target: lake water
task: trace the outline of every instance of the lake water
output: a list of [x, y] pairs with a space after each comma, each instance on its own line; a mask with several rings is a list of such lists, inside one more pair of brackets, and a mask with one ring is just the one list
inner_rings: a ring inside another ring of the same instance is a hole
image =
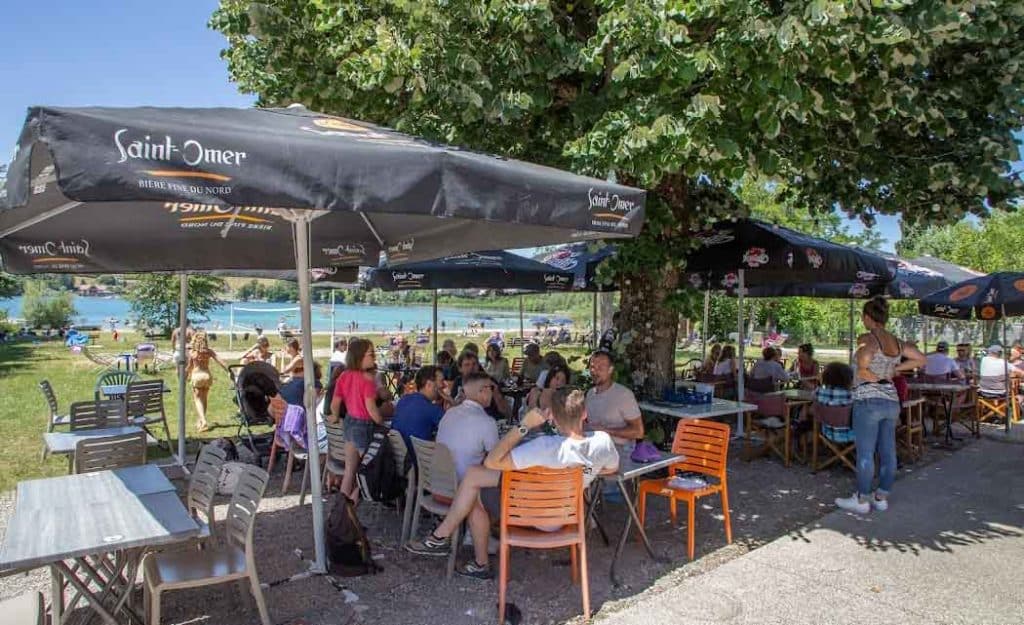
[[[335, 326], [338, 331], [345, 331], [351, 321], [357, 322], [359, 331], [372, 331], [397, 329], [400, 322], [407, 331], [418, 325], [422, 328], [432, 325], [432, 307], [427, 305], [388, 306], [349, 305], [338, 304], [335, 308]], [[275, 330], [282, 317], [289, 328], [297, 328], [299, 324], [298, 306], [294, 304], [277, 303], [238, 302], [233, 305], [236, 331], [251, 330], [257, 324], [268, 330]], [[125, 320], [132, 319], [129, 303], [121, 298], [77, 297], [73, 300], [77, 313], [75, 323], [82, 325], [100, 325], [107, 329], [109, 319], [118, 319], [118, 327], [124, 327]], [[474, 310], [470, 308], [447, 308], [439, 306], [438, 317], [444, 328], [454, 330], [465, 328], [474, 319], [483, 320], [486, 327], [519, 329], [518, 311]], [[227, 330], [231, 317], [231, 305], [224, 305], [211, 312], [201, 326], [209, 330]], [[331, 304], [314, 304], [312, 312], [313, 331], [331, 331]], [[10, 318], [21, 318], [22, 297], [16, 297], [8, 300], [0, 300], [0, 310], [6, 309]]]

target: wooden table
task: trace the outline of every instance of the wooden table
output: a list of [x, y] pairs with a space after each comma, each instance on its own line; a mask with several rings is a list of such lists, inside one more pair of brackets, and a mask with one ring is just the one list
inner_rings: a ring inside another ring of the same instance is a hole
[[132, 619], [142, 621], [131, 607], [131, 596], [141, 557], [146, 549], [198, 537], [201, 529], [190, 515], [170, 482], [155, 465], [143, 465], [116, 470], [27, 481], [18, 483], [15, 507], [0, 549], [0, 571], [20, 571], [49, 566], [51, 571], [53, 622], [60, 623], [64, 610], [64, 586], [66, 582], [74, 594], [66, 609], [72, 610], [79, 600], [85, 600], [105, 622], [115, 624]]
[[[588, 522], [593, 519], [596, 506], [603, 499], [602, 488], [606, 481], [614, 480], [625, 502], [628, 514], [610, 565], [610, 578], [614, 586], [621, 586], [616, 573], [618, 561], [628, 539], [631, 527], [635, 524], [648, 555], [657, 562], [666, 562], [667, 558], [655, 554], [636, 511], [636, 489], [631, 493], [630, 486], [640, 478], [684, 460], [684, 456], [661, 452], [659, 460], [648, 463], [637, 463], [632, 461], [628, 455], [620, 453], [620, 463], [617, 471], [613, 474], [598, 475], [591, 485], [591, 495], [587, 515]], [[602, 536], [605, 531], [601, 528]]]
[[919, 392], [923, 395], [932, 395], [938, 397], [945, 412], [945, 419], [946, 423], [944, 441], [944, 446], [952, 446], [952, 441], [962, 441], [960, 437], [953, 436], [951, 428], [953, 402], [957, 394], [968, 391], [969, 387], [964, 384], [952, 383], [931, 383], [910, 381], [907, 385], [908, 389]]
[[[110, 428], [104, 428], [63, 432], [47, 432], [43, 434], [44, 441], [46, 448], [50, 454], [69, 454], [69, 474], [73, 466], [75, 450], [78, 442], [83, 440], [139, 433], [143, 431], [141, 427], [129, 425]], [[154, 445], [158, 442], [147, 434], [146, 439], [148, 445]]]

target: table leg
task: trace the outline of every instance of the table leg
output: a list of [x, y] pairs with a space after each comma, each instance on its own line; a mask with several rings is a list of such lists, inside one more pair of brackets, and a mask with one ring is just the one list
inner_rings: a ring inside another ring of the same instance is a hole
[[610, 578], [614, 586], [618, 587], [622, 585], [616, 574], [617, 564], [628, 538], [631, 526], [635, 523], [643, 544], [649, 556], [655, 561], [661, 563], [668, 562], [668, 559], [656, 554], [650, 544], [649, 540], [637, 514], [632, 496], [622, 479], [618, 478], [616, 482], [628, 509], [629, 513], [610, 566]]
[[603, 484], [603, 480], [595, 480], [590, 489], [589, 496], [587, 501], [586, 522], [585, 527], [589, 529], [589, 525], [591, 521], [595, 524], [603, 541], [606, 546], [610, 546], [610, 540], [600, 520], [596, 515], [596, 508], [602, 496], [599, 486]]
[[951, 444], [951, 441], [962, 441], [961, 437], [954, 436], [952, 433], [952, 412], [955, 394], [951, 393], [943, 393], [942, 398], [946, 419], [946, 424], [945, 441], [947, 445]]
[[51, 622], [55, 625], [61, 625], [63, 618], [64, 605], [63, 588], [63, 577], [60, 571], [51, 566]]

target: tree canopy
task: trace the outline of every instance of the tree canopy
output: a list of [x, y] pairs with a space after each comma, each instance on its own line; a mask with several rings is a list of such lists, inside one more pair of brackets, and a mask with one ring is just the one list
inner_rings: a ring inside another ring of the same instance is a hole
[[905, 236], [900, 246], [901, 254], [912, 257], [926, 254], [983, 272], [1008, 271], [1024, 271], [1024, 219], [1020, 214], [996, 210], [990, 217], [982, 220], [964, 220], [953, 224], [935, 225], [913, 229]]
[[314, 109], [376, 122], [418, 135], [619, 180], [649, 189], [647, 223], [640, 238], [622, 248], [614, 266], [623, 289], [622, 320], [642, 335], [627, 350], [635, 365], [662, 382], [671, 374], [671, 351], [659, 346], [675, 343], [674, 304], [686, 299], [677, 279], [692, 226], [747, 211], [734, 192], [745, 177], [777, 179], [798, 204], [822, 215], [837, 209], [871, 224], [875, 213], [901, 213], [908, 223], [957, 220], [966, 213], [983, 214], [990, 208], [1010, 208], [1022, 182], [1008, 173], [1008, 162], [1018, 156], [1012, 131], [1024, 125], [1021, 107], [1024, 57], [1024, 6], [1017, 2], [980, 1], [846, 0], [779, 1], [591, 0], [529, 2], [462, 0], [434, 1], [224, 0], [210, 21], [230, 42], [223, 55], [241, 90], [258, 94], [261, 106], [300, 102]]
[[[129, 301], [132, 311], [145, 326], [168, 329], [178, 326], [179, 294], [179, 276], [171, 274], [144, 274], [129, 277], [130, 281], [123, 297]], [[223, 303], [220, 297], [225, 288], [225, 281], [218, 277], [190, 275], [188, 279], [188, 315], [203, 317]]]

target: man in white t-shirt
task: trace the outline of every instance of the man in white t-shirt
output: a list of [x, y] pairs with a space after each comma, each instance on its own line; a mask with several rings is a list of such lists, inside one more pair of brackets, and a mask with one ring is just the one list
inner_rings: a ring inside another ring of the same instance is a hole
[[613, 439], [617, 445], [623, 445], [628, 441], [644, 438], [644, 427], [640, 409], [632, 392], [624, 386], [613, 381], [614, 365], [611, 354], [603, 351], [596, 351], [591, 355], [589, 369], [594, 385], [587, 393], [586, 398], [587, 425], [590, 430], [607, 432]]
[[[999, 378], [1004, 381], [1008, 369], [1011, 378], [1024, 378], [1024, 371], [1017, 370], [1012, 366], [1008, 367], [1008, 363], [1002, 358], [1003, 350], [1002, 346], [998, 344], [993, 344], [988, 348], [986, 356], [982, 358], [979, 369], [979, 377], [983, 379], [986, 378]], [[999, 389], [993, 388], [986, 390], [1002, 390], [1002, 384]], [[982, 387], [986, 388], [983, 382]]]
[[493, 380], [486, 373], [474, 372], [464, 377], [462, 386], [463, 400], [448, 410], [439, 423], [436, 441], [446, 446], [452, 454], [459, 480], [464, 477], [469, 467], [481, 464], [485, 456], [498, 442], [499, 436], [496, 422], [485, 410], [484, 406], [490, 405], [494, 388]]
[[460, 485], [446, 517], [425, 539], [407, 545], [407, 550], [421, 555], [446, 556], [450, 553], [452, 533], [465, 519], [468, 523], [474, 546], [474, 560], [457, 569], [460, 575], [481, 579], [493, 579], [487, 549], [491, 519], [500, 517], [500, 488], [502, 471], [523, 469], [535, 466], [554, 468], [584, 466], [584, 489], [600, 474], [614, 471], [618, 468], [619, 456], [610, 436], [604, 432], [584, 433], [583, 424], [587, 417], [583, 392], [562, 388], [552, 396], [550, 415], [558, 431], [556, 436], [541, 436], [524, 443], [523, 439], [531, 429], [539, 428], [549, 417], [535, 410], [529, 411], [524, 417], [519, 428], [509, 432], [487, 456], [483, 467], [470, 467]]
[[949, 344], [945, 341], [940, 341], [936, 347], [936, 351], [926, 356], [926, 364], [924, 370], [925, 374], [931, 376], [946, 376], [958, 379], [964, 379], [964, 374], [961, 370], [955, 359], [949, 356]]

